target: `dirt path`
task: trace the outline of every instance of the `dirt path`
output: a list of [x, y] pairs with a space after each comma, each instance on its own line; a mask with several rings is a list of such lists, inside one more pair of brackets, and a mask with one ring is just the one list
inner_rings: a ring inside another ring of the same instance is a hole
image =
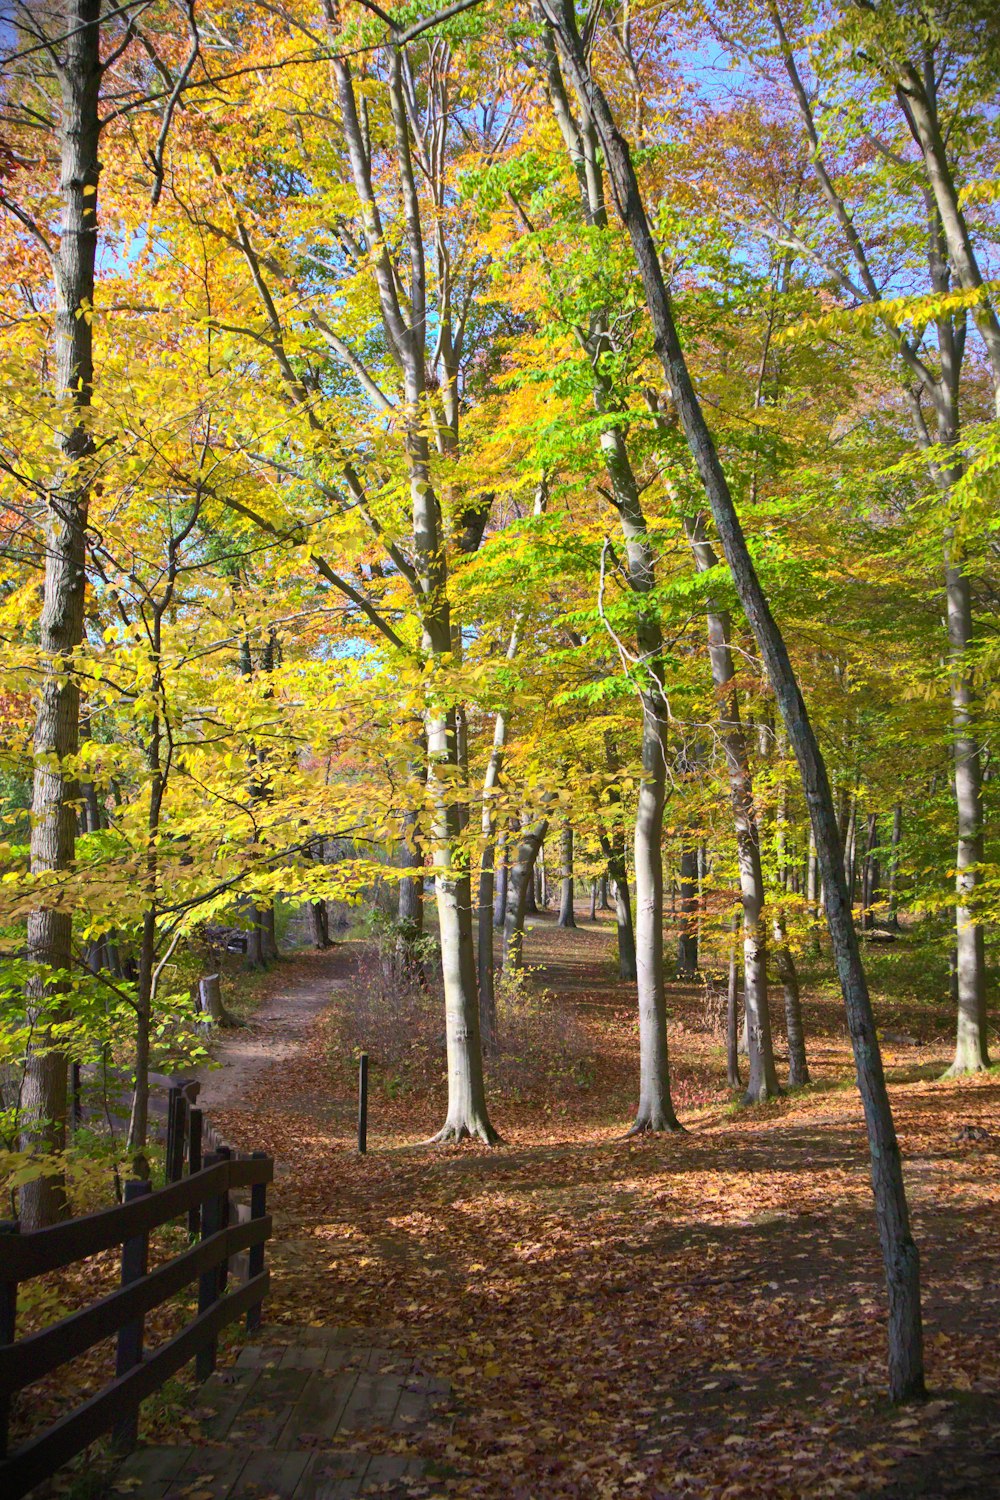
[[271, 992], [243, 1026], [221, 1031], [213, 1046], [213, 1066], [205, 1066], [195, 1075], [202, 1085], [198, 1103], [210, 1111], [240, 1107], [257, 1081], [270, 1069], [280, 1064], [291, 1065], [304, 1053], [312, 1025], [329, 1005], [334, 994], [343, 988], [349, 964], [348, 950], [340, 944], [324, 952], [300, 951], [286, 957], [275, 971]]
[[[670, 985], [670, 1041], [677, 1107], [688, 1134], [623, 1141], [635, 1094], [635, 997], [608, 965], [609, 930], [560, 931], [543, 919], [528, 936], [527, 955], [551, 1030], [535, 1042], [545, 1057], [582, 1034], [589, 1052], [586, 1069], [527, 1073], [510, 1087], [491, 1082], [492, 1110], [505, 1147], [415, 1148], [443, 1118], [445, 1079], [436, 1020], [420, 1077], [374, 1064], [368, 1157], [358, 1158], [351, 1137], [349, 1053], [318, 1015], [345, 982], [351, 948], [293, 961], [227, 1063], [234, 1086], [218, 1108], [226, 1136], [242, 1147], [267, 1147], [283, 1165], [273, 1194], [277, 1229], [271, 1314], [279, 1323], [365, 1324], [451, 1382], [460, 1404], [448, 1423], [416, 1432], [406, 1451], [437, 1468], [413, 1494], [507, 1500], [688, 1500], [812, 1500], [812, 1496], [1000, 1497], [1000, 1182], [1000, 1078], [939, 1082], [927, 1075], [947, 1060], [940, 1048], [890, 1049], [887, 1058], [924, 1274], [930, 1404], [898, 1413], [884, 1405], [884, 1298], [860, 1112], [840, 1009], [828, 996], [805, 996], [815, 1088], [759, 1109], [732, 1111], [719, 1039], [706, 1026], [704, 994], [697, 986]], [[891, 1024], [916, 1032], [929, 1018], [904, 1005]], [[988, 1142], [970, 1145], [959, 1132], [964, 1121], [986, 1128]], [[386, 995], [386, 1020], [399, 1016], [397, 995]], [[236, 1058], [250, 1042], [245, 1073]]]

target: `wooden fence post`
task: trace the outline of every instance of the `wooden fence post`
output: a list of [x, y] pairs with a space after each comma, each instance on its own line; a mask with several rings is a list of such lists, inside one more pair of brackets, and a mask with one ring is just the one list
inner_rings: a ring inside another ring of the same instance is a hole
[[[203, 1117], [202, 1109], [191, 1106], [189, 1113], [188, 1166], [189, 1175], [193, 1176], [202, 1169]], [[201, 1220], [201, 1205], [194, 1202], [188, 1212], [188, 1231], [193, 1236], [198, 1234]]]
[[[143, 1362], [144, 1316], [139, 1317], [123, 1325], [118, 1332], [116, 1356], [116, 1379]], [[123, 1242], [120, 1284], [124, 1287], [146, 1276], [148, 1269], [148, 1232], [144, 1231]], [[120, 1420], [113, 1430], [114, 1446], [123, 1449], [134, 1447], [138, 1437], [138, 1408]], [[153, 1185], [147, 1180], [136, 1180], [125, 1183], [124, 1200], [126, 1204], [150, 1193]]]
[[[266, 1205], [267, 1185], [265, 1181], [251, 1185], [251, 1221], [262, 1219], [266, 1214]], [[265, 1263], [265, 1245], [262, 1241], [250, 1247], [248, 1257], [248, 1280], [252, 1279], [263, 1272]], [[246, 1319], [247, 1332], [254, 1332], [260, 1328], [262, 1319], [262, 1304], [258, 1302], [247, 1310]], [[257, 1151], [252, 1153], [251, 1159], [264, 1161], [268, 1160], [266, 1152]]]
[[[16, 1311], [18, 1284], [15, 1280], [0, 1280], [0, 1344], [11, 1345], [15, 1342]], [[0, 1400], [0, 1458], [7, 1457], [7, 1448], [10, 1402], [9, 1396], [2, 1396]], [[16, 1220], [0, 1222], [0, 1255], [2, 1255], [2, 1236], [19, 1234], [19, 1225]]]
[[[212, 1195], [203, 1204], [201, 1219], [201, 1237], [204, 1242], [224, 1228], [228, 1199], [228, 1185], [221, 1193]], [[217, 1302], [224, 1285], [221, 1275], [222, 1266], [215, 1265], [202, 1272], [199, 1281], [198, 1311], [200, 1316]], [[213, 1334], [196, 1354], [196, 1376], [199, 1381], [205, 1380], [216, 1369], [218, 1338]], [[209, 1154], [204, 1161], [205, 1168], [219, 1164], [227, 1160], [230, 1154], [227, 1150]]]
[[176, 1128], [176, 1102], [182, 1093], [178, 1086], [171, 1086], [168, 1092], [164, 1169], [164, 1181], [167, 1185], [173, 1180], [171, 1174], [174, 1157], [174, 1139]]
[[186, 1144], [189, 1103], [182, 1090], [178, 1089], [175, 1096], [172, 1089], [173, 1128], [169, 1149], [168, 1182], [178, 1182], [182, 1179]]

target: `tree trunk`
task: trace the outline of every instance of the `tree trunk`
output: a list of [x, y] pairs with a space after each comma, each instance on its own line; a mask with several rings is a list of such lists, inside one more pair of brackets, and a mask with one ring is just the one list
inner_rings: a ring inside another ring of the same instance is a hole
[[428, 767], [432, 808], [436, 898], [445, 999], [448, 1076], [448, 1109], [445, 1124], [433, 1139], [439, 1142], [475, 1137], [494, 1145], [499, 1139], [488, 1117], [483, 1073], [476, 966], [472, 934], [471, 876], [457, 848], [460, 831], [457, 810], [453, 799], [454, 727], [452, 719], [427, 715]]
[[[525, 915], [537, 915], [539, 910], [537, 896], [535, 873], [537, 866], [537, 856], [532, 866], [532, 874], [525, 893]], [[525, 812], [521, 814], [521, 827], [522, 833], [530, 828], [531, 824], [529, 814]]]
[[729, 949], [726, 1040], [727, 1050], [727, 1087], [738, 1090], [741, 1086], [738, 1055], [738, 972], [736, 935], [739, 929], [740, 917], [734, 913], [730, 925], [731, 935]]
[[[61, 96], [59, 135], [61, 220], [54, 260], [54, 350], [56, 395], [70, 409], [58, 440], [65, 465], [48, 497], [45, 518], [45, 568], [39, 646], [43, 665], [36, 706], [33, 744], [34, 774], [30, 858], [32, 876], [71, 869], [75, 855], [76, 813], [72, 803], [76, 787], [76, 767], [66, 768], [78, 751], [80, 688], [71, 668], [72, 654], [82, 641], [84, 624], [86, 533], [89, 498], [87, 461], [94, 447], [83, 415], [91, 404], [93, 385], [93, 308], [98, 225], [97, 214], [100, 66], [100, 0], [65, 0], [57, 64]], [[21, 1101], [26, 1145], [47, 1154], [62, 1152], [66, 1139], [68, 1059], [50, 1028], [63, 1015], [62, 993], [72, 966], [72, 911], [42, 905], [27, 918], [27, 957], [39, 970], [27, 988], [27, 1010], [35, 1035], [26, 1065]], [[67, 1212], [64, 1178], [59, 1174], [42, 1177], [20, 1189], [19, 1209], [22, 1227], [29, 1231], [53, 1223]]]
[[711, 507], [734, 584], [756, 640], [797, 759], [814, 829], [826, 896], [827, 918], [845, 1005], [869, 1139], [872, 1180], [889, 1300], [889, 1386], [892, 1400], [915, 1398], [924, 1393], [923, 1349], [918, 1251], [912, 1238], [899, 1149], [885, 1082], [874, 1018], [850, 906], [831, 790], [825, 767], [784, 642], [761, 587], [716, 449], [693, 387], [673, 317], [673, 312], [627, 144], [617, 127], [603, 92], [589, 75], [569, 0], [540, 0], [543, 12], [559, 40], [573, 83], [595, 121], [620, 212], [632, 242], [653, 325], [654, 344]]
[[590, 883], [590, 921], [594, 923], [597, 919], [598, 885], [599, 885], [597, 878], [593, 878]]
[[558, 926], [571, 929], [576, 926], [574, 910], [574, 840], [573, 827], [566, 819], [561, 825], [560, 838], [560, 906], [558, 918]]
[[222, 1001], [220, 975], [216, 973], [202, 978], [199, 983], [199, 1008], [214, 1026], [222, 1027], [230, 1023]]
[[249, 923], [247, 934], [244, 967], [249, 970], [258, 970], [265, 967], [261, 913], [260, 909], [255, 902], [249, 902], [245, 908]]
[[857, 817], [857, 793], [852, 793], [850, 800], [850, 806], [844, 848], [844, 872], [848, 890], [850, 902], [853, 910], [855, 897], [856, 877], [856, 839]]
[[493, 907], [493, 929], [500, 929], [504, 927], [508, 895], [509, 875], [509, 836], [505, 830], [498, 834], [495, 857], [498, 862], [495, 869], [495, 891]]
[[534, 866], [548, 827], [548, 820], [544, 819], [523, 832], [509, 875], [507, 909], [505, 914], [503, 967], [505, 972], [516, 972], [523, 967], [523, 937], [527, 890], [531, 882]]
[[963, 570], [949, 565], [946, 573], [954, 760], [954, 781], [958, 828], [956, 871], [957, 1029], [955, 1058], [947, 1073], [951, 1076], [988, 1068], [984, 935], [974, 900], [983, 854], [982, 770], [979, 744], [973, 725], [974, 696], [967, 657], [972, 641], [971, 588]]
[[423, 850], [419, 835], [419, 813], [409, 809], [404, 815], [404, 855], [407, 869], [412, 871], [400, 880], [398, 896], [397, 921], [405, 936], [411, 941], [421, 936], [424, 930], [423, 891]]
[[611, 902], [609, 898], [609, 877], [606, 870], [600, 877], [599, 884], [599, 899], [598, 906], [599, 910], [604, 911], [612, 909]]
[[865, 855], [862, 872], [862, 930], [870, 931], [874, 925], [873, 907], [877, 898], [877, 862], [878, 830], [877, 813], [871, 813], [868, 817]]
[[810, 822], [807, 864], [806, 895], [812, 927], [811, 948], [814, 954], [819, 954], [820, 946], [818, 929], [820, 900], [819, 878], [815, 835]]
[[[718, 727], [726, 761], [737, 846], [737, 858], [743, 907], [744, 995], [749, 1053], [749, 1074], [745, 1103], [762, 1102], [781, 1093], [774, 1059], [768, 1002], [766, 940], [764, 922], [765, 893], [747, 735], [741, 720], [735, 684], [735, 668], [731, 644], [731, 623], [728, 613], [721, 610], [709, 598], [707, 610], [708, 645], [713, 681], [728, 712]], [[699, 514], [685, 520], [685, 529], [693, 551], [697, 570], [704, 573], [717, 564], [714, 550], [705, 537], [704, 518]]]
[[689, 978], [697, 975], [699, 960], [699, 948], [697, 924], [698, 893], [697, 889], [698, 855], [696, 845], [685, 843], [681, 849], [680, 862], [680, 921], [678, 937], [677, 969], [679, 978]]
[[313, 945], [318, 950], [328, 950], [331, 946], [331, 942], [329, 930], [329, 915], [326, 901], [314, 901], [309, 904], [309, 915], [310, 927]]
[[888, 921], [893, 928], [898, 927], [898, 910], [897, 906], [899, 863], [899, 853], [902, 835], [902, 804], [898, 802], [894, 805], [890, 863], [888, 875], [887, 908]]
[[[638, 798], [635, 841], [636, 895], [636, 956], [640, 1049], [640, 1100], [633, 1131], [679, 1128], [670, 1098], [663, 963], [663, 882], [661, 840], [666, 784], [668, 710], [664, 690], [660, 612], [646, 598], [656, 584], [656, 557], [643, 511], [640, 488], [629, 455], [623, 423], [613, 423], [600, 432], [600, 445], [625, 543], [627, 582], [635, 597], [634, 634], [637, 659], [642, 662], [642, 745], [643, 779]], [[545, 34], [546, 81], [553, 110], [579, 181], [585, 218], [589, 226], [608, 226], [602, 173], [592, 111], [574, 74], [583, 120], [579, 128], [573, 119], [558, 63], [556, 36], [563, 42], [556, 26], [554, 35]], [[622, 404], [602, 366], [601, 356], [610, 351], [608, 312], [591, 317], [585, 340], [590, 360], [594, 403], [599, 413], [621, 412]], [[602, 553], [601, 600], [603, 604], [604, 558]], [[539, 9], [552, 22], [552, 14], [543, 6]]]
[[[482, 797], [481, 830], [484, 843], [479, 884], [477, 916], [477, 962], [480, 1020], [484, 1048], [492, 1049], [495, 1040], [496, 1017], [494, 937], [495, 863], [495, 797], [499, 787], [509, 724], [509, 714], [502, 710], [496, 714], [492, 749], [484, 777]], [[506, 661], [513, 662], [518, 651], [525, 613], [522, 609], [516, 617], [507, 648]], [[537, 517], [544, 510], [547, 492], [544, 480], [536, 492], [534, 512]]]
[[794, 957], [788, 945], [784, 921], [779, 915], [774, 921], [774, 937], [775, 965], [783, 987], [784, 997], [789, 1068], [789, 1087], [802, 1087], [810, 1082], [800, 998], [800, 987]]
[[[379, 195], [373, 183], [370, 147], [362, 124], [349, 61], [340, 54], [333, 60], [344, 138], [365, 231], [384, 331], [403, 380], [398, 420], [405, 444], [411, 515], [412, 560], [403, 565], [421, 627], [420, 650], [431, 669], [454, 657], [462, 633], [454, 631], [449, 596], [448, 548], [442, 525], [442, 506], [432, 475], [427, 425], [427, 296], [424, 239], [403, 78], [401, 48], [392, 48], [388, 60], [388, 90], [400, 209], [409, 267], [405, 300], [382, 225]], [[476, 1136], [491, 1144], [498, 1139], [489, 1120], [484, 1087], [476, 964], [473, 939], [471, 881], [461, 837], [467, 804], [467, 777], [458, 726], [465, 716], [442, 704], [431, 672], [423, 712], [427, 744], [428, 797], [445, 1004], [449, 1104], [445, 1124], [433, 1140], [441, 1142]]]
[[642, 780], [638, 792], [634, 841], [636, 881], [636, 955], [640, 1043], [640, 1095], [636, 1118], [629, 1133], [680, 1129], [670, 1094], [666, 1007], [663, 966], [663, 913], [662, 834], [666, 789], [666, 709], [661, 695], [643, 692]]
[[615, 856], [612, 869], [619, 961], [619, 977], [627, 982], [636, 982], [638, 971], [635, 938], [624, 848]]
[[275, 908], [272, 904], [261, 910], [260, 915], [261, 949], [264, 962], [268, 964], [276, 960], [279, 956], [276, 934]]

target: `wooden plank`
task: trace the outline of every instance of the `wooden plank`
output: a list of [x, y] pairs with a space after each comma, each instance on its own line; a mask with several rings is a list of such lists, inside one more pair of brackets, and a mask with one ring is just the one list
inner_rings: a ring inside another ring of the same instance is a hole
[[253, 1452], [239, 1477], [240, 1494], [260, 1497], [278, 1495], [283, 1500], [289, 1500], [304, 1478], [314, 1459], [312, 1453], [285, 1451], [281, 1452]]
[[114, 1493], [131, 1493], [142, 1499], [157, 1486], [162, 1489], [176, 1477], [189, 1457], [190, 1447], [151, 1447], [138, 1450], [127, 1458], [116, 1474], [111, 1487]]
[[398, 1405], [403, 1387], [402, 1378], [393, 1376], [378, 1376], [360, 1373], [350, 1399], [343, 1413], [340, 1424], [343, 1429], [356, 1429], [368, 1427], [390, 1427]]
[[230, 1496], [246, 1497], [242, 1482], [242, 1474], [248, 1459], [247, 1450], [213, 1449], [208, 1447], [190, 1450], [183, 1468], [165, 1491], [165, 1500], [197, 1494], [207, 1500], [229, 1500]]
[[228, 1190], [273, 1181], [273, 1159], [248, 1158], [217, 1164], [148, 1195], [145, 1199], [89, 1214], [49, 1228], [11, 1236], [11, 1243], [4, 1245], [3, 1278], [21, 1282], [122, 1244], [126, 1240], [187, 1213], [192, 1206]]
[[113, 1383], [0, 1464], [0, 1491], [6, 1500], [18, 1500], [107, 1430], [129, 1410], [160, 1388], [166, 1379], [193, 1358], [207, 1340], [216, 1337], [221, 1328], [243, 1315], [251, 1304], [267, 1294], [270, 1275], [266, 1270], [261, 1276], [217, 1303], [170, 1341], [151, 1354], [144, 1363]]
[[215, 1372], [201, 1387], [198, 1394], [198, 1405], [195, 1411], [198, 1417], [202, 1439], [213, 1443], [225, 1440], [241, 1410], [250, 1398], [258, 1373], [255, 1369], [237, 1367], [221, 1372]]
[[252, 1390], [235, 1416], [229, 1435], [229, 1442], [240, 1441], [249, 1446], [272, 1449], [290, 1447], [280, 1439], [291, 1415], [301, 1400], [310, 1373], [302, 1370], [277, 1370], [269, 1369], [260, 1371]]
[[342, 1500], [360, 1495], [362, 1481], [371, 1457], [366, 1453], [349, 1450], [343, 1452], [317, 1454], [313, 1468], [295, 1493], [294, 1500]]
[[300, 1398], [292, 1410], [274, 1445], [282, 1448], [314, 1446], [334, 1438], [340, 1429], [342, 1416], [354, 1392], [357, 1376], [352, 1372], [337, 1375], [322, 1371], [309, 1372]]
[[124, 1323], [153, 1309], [191, 1283], [198, 1275], [227, 1256], [250, 1247], [259, 1235], [265, 1239], [271, 1234], [271, 1217], [234, 1226], [205, 1240], [148, 1274], [142, 1281], [117, 1290], [90, 1306], [13, 1345], [0, 1348], [0, 1401], [90, 1348], [94, 1343], [113, 1334]]

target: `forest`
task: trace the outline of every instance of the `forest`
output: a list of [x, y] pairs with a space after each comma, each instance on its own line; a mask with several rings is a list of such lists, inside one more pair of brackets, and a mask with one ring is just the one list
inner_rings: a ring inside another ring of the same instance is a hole
[[[196, 1079], [213, 1125], [276, 1162], [271, 1324], [364, 1329], [449, 1384], [451, 1407], [401, 1437], [410, 1477], [387, 1473], [383, 1493], [437, 1496], [1000, 1495], [1000, 1085], [1000, 776], [1000, 26], [995, 0], [354, 0], [4, 0], [0, 13], [0, 1164], [6, 1229], [27, 1235], [103, 1209], [170, 1173], [163, 1090]], [[81, 1276], [51, 1275], [11, 1293], [20, 1330], [37, 1331], [79, 1306]], [[22, 1434], [100, 1381], [100, 1359], [13, 1402]], [[367, 1153], [354, 1140], [360, 1057], [370, 1069]], [[298, 1495], [375, 1493], [375, 1469]], [[142, 1417], [151, 1444], [180, 1419], [168, 1400]], [[92, 1286], [117, 1286], [118, 1260], [96, 1258]]]

